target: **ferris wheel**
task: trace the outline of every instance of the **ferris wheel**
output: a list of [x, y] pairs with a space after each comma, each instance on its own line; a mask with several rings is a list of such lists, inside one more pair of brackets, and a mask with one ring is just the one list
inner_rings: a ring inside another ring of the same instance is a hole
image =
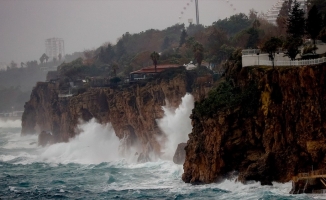
[[[187, 11], [191, 9], [189, 8], [195, 6], [196, 16], [196, 24], [199, 24], [199, 9], [198, 0], [187, 0], [186, 2], [185, 0], [185, 5], [183, 7], [180, 12], [179, 21], [179, 22], [184, 19], [184, 16]], [[216, 0], [222, 2], [227, 5], [231, 9], [233, 13], [235, 13], [237, 9], [236, 8], [232, 2], [234, 0]], [[191, 18], [187, 20], [189, 23], [193, 23], [193, 19]]]

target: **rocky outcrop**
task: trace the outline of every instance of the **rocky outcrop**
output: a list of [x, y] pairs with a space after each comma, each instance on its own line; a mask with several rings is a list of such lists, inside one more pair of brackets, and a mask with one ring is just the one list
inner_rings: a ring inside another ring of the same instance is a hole
[[188, 183], [209, 183], [217, 181], [229, 172], [238, 171], [240, 181], [254, 180], [259, 181], [263, 184], [271, 184], [272, 181], [287, 182], [297, 173], [310, 171], [312, 167], [316, 169], [326, 168], [326, 133], [326, 66], [312, 66], [310, 67], [266, 68], [244, 68], [238, 71], [232, 70], [227, 72], [226, 80], [205, 99], [196, 103], [191, 117], [193, 126], [186, 148], [186, 157], [182, 179]]
[[182, 97], [187, 93], [192, 93], [195, 99], [203, 99], [210, 89], [211, 83], [197, 85], [197, 80], [198, 74], [194, 71], [191, 72], [184, 69], [177, 69], [177, 72], [168, 72], [160, 74], [156, 79], [146, 82], [141, 82], [113, 89], [107, 87], [103, 88], [89, 88], [83, 93], [69, 97], [65, 97], [59, 98], [59, 84], [54, 82], [38, 83], [32, 92], [30, 101], [25, 104], [25, 110], [22, 119], [22, 134], [39, 133], [43, 131], [51, 133], [51, 137], [44, 133], [40, 135], [40, 144], [60, 142], [66, 142], [71, 138], [78, 134], [77, 126], [79, 120], [88, 121], [94, 117], [100, 123], [111, 123], [114, 129], [116, 134], [120, 139], [124, 138], [124, 143], [130, 146], [136, 143], [143, 148], [138, 152], [141, 156], [140, 161], [148, 161], [148, 152], [154, 152], [159, 156], [161, 152], [160, 146], [156, 138], [162, 134], [155, 121], [164, 115], [162, 108], [166, 103], [166, 99], [172, 107], [177, 107], [180, 103]]
[[173, 158], [173, 162], [176, 164], [180, 164], [178, 165], [184, 164], [186, 154], [185, 149], [185, 148], [187, 144], [188, 143], [179, 143]]

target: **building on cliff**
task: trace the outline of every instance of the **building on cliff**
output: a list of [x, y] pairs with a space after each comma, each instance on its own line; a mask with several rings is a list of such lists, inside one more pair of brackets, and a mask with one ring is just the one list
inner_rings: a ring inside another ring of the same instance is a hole
[[164, 65], [157, 65], [156, 71], [155, 73], [155, 68], [154, 64], [153, 66], [146, 67], [136, 71], [134, 71], [130, 73], [130, 82], [132, 82], [140, 80], [144, 80], [154, 76], [154, 75], [163, 71], [171, 68], [175, 68], [180, 67], [180, 65], [174, 64], [166, 64]]
[[50, 38], [45, 40], [46, 54], [49, 58], [51, 61], [54, 57], [55, 58], [60, 60], [60, 57], [64, 57], [65, 53], [64, 46], [64, 40], [60, 38]]

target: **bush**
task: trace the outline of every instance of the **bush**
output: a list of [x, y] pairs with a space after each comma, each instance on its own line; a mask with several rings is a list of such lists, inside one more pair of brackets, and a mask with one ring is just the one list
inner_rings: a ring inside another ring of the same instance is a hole
[[112, 78], [110, 79], [110, 83], [115, 84], [116, 84], [121, 81], [121, 78], [117, 77]]
[[219, 111], [223, 111], [234, 108], [238, 106], [243, 107], [240, 110], [242, 116], [252, 115], [255, 111], [257, 107], [259, 100], [259, 91], [256, 84], [252, 83], [244, 88], [233, 87], [229, 81], [227, 81], [220, 84], [217, 88], [212, 90], [209, 94], [207, 98], [198, 103], [198, 101], [195, 105], [194, 111], [193, 111], [195, 115], [202, 116], [207, 116], [211, 117]]

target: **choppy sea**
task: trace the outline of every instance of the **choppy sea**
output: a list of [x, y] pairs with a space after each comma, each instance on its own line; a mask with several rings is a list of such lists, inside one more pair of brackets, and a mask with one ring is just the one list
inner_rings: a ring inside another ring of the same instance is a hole
[[37, 146], [37, 139], [36, 135], [26, 136], [20, 136], [20, 121], [10, 121], [4, 122], [0, 121], [0, 199], [223, 199], [227, 200], [238, 199], [326, 199], [324, 195], [314, 196], [305, 194], [295, 195], [290, 195], [291, 183], [276, 183], [272, 186], [262, 186], [257, 181], [246, 184], [239, 183], [234, 180], [226, 180], [220, 183], [204, 185], [193, 185], [184, 183], [181, 179], [184, 167], [175, 164], [171, 161], [158, 159], [154, 162], [138, 163], [132, 159], [118, 156], [119, 145], [114, 144], [118, 141], [113, 135], [107, 134], [112, 129], [108, 126], [104, 126], [94, 123], [84, 127], [84, 132], [70, 142], [43, 147]]

